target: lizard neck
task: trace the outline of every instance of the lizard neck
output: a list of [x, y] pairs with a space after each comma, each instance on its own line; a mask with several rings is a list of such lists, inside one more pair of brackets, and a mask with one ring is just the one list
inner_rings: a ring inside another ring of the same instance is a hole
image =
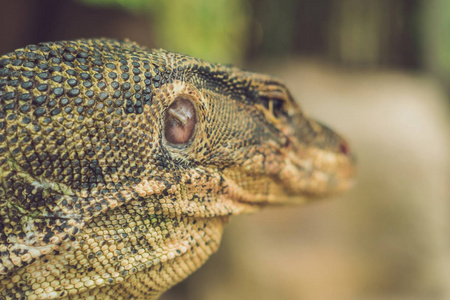
[[181, 217], [169, 217], [161, 215], [150, 215], [133, 202], [108, 212], [108, 218], [95, 217], [87, 224], [77, 236], [63, 243], [57, 253], [49, 253], [46, 258], [38, 260], [19, 271], [31, 274], [30, 287], [41, 278], [47, 278], [50, 274], [61, 278], [59, 286], [49, 287], [41, 293], [48, 299], [73, 295], [88, 296], [97, 295], [105, 299], [155, 299], [166, 290], [184, 279], [206, 262], [210, 255], [218, 249], [224, 226], [230, 217], [203, 218]]

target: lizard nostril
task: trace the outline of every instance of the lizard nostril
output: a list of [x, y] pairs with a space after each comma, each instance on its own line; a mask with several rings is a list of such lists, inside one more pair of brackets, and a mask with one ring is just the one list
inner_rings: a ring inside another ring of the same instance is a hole
[[196, 113], [194, 105], [188, 97], [183, 95], [176, 98], [166, 111], [165, 118], [165, 126], [164, 131], [165, 137], [168, 142], [172, 144], [178, 145], [182, 145], [188, 143], [193, 135], [197, 121], [196, 118]]
[[341, 141], [339, 145], [339, 148], [340, 152], [346, 155], [348, 155], [350, 152], [350, 150], [347, 142], [343, 141]]

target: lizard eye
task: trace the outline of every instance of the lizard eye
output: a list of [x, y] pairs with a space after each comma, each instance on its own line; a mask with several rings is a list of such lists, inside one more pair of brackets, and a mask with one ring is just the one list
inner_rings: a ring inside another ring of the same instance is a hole
[[176, 98], [166, 111], [164, 125], [164, 134], [167, 141], [172, 144], [180, 146], [188, 143], [191, 139], [193, 135], [197, 121], [195, 108], [190, 98], [185, 95], [181, 95]]

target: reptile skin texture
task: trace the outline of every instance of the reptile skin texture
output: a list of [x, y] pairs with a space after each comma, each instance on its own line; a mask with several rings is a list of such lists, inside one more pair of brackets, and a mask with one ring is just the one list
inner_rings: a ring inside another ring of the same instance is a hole
[[128, 41], [93, 39], [44, 43], [28, 46], [0, 57], [0, 299], [154, 299], [197, 269], [218, 249], [224, 226], [232, 215], [254, 212], [264, 207], [301, 203], [347, 189], [352, 183], [355, 171], [353, 157], [345, 140], [325, 126], [307, 117], [295, 102], [282, 82], [272, 77], [243, 71], [233, 67], [213, 64], [191, 57], [162, 50], [150, 50]]

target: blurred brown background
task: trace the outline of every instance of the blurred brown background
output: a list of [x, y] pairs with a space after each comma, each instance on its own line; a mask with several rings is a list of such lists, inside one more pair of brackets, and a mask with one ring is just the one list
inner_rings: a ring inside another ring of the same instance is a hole
[[302, 207], [291, 207], [264, 211], [256, 215], [235, 217], [226, 229], [221, 249], [206, 265], [185, 281], [164, 295], [161, 299], [263, 299], [304, 300], [450, 299], [450, 212], [449, 207], [450, 151], [449, 86], [450, 72], [450, 2], [443, 0], [211, 0], [169, 1], [143, 0], [88, 0], [72, 1], [50, 0], [0, 0], [0, 54], [40, 41], [93, 37], [129, 38], [149, 47], [159, 47], [182, 52], [217, 62], [232, 63], [251, 70], [273, 74], [283, 79], [306, 112], [328, 124], [348, 138], [358, 157], [358, 185], [348, 194]]

